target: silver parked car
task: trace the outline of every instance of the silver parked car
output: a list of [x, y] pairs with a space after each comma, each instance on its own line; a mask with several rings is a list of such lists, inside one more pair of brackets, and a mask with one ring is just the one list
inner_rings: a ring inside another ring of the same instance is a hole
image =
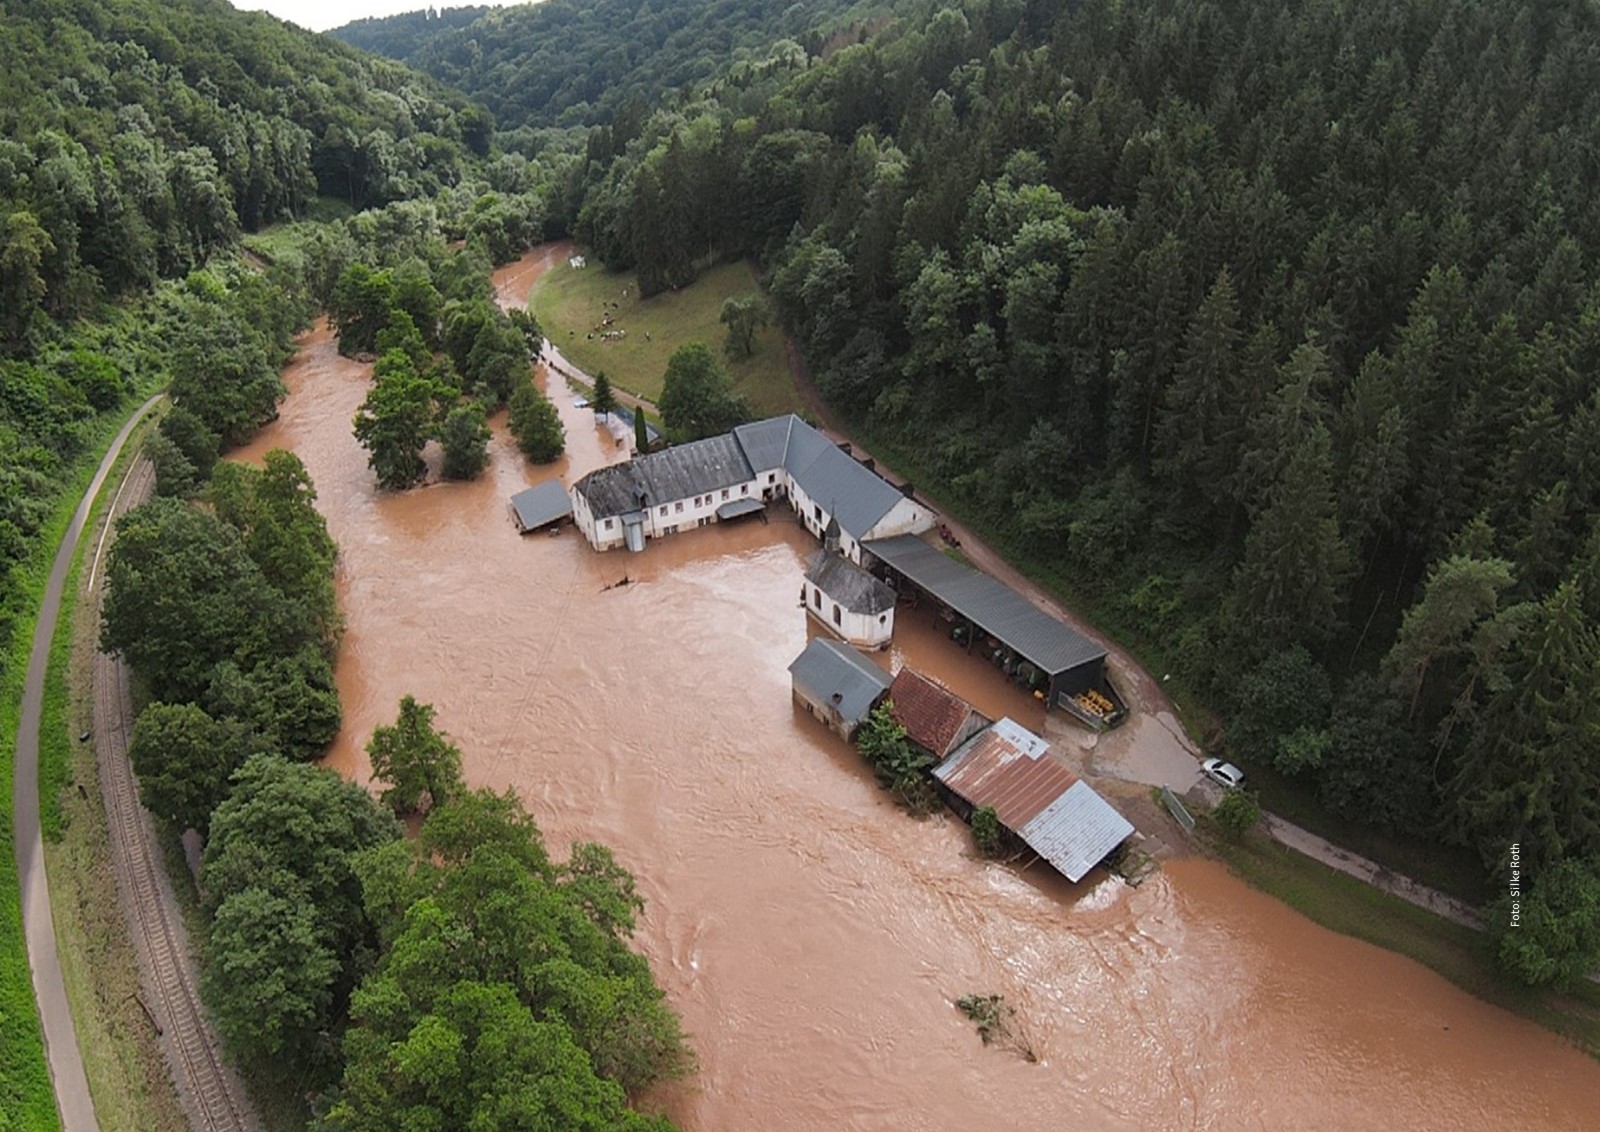
[[1243, 785], [1245, 776], [1241, 770], [1232, 764], [1216, 758], [1207, 758], [1202, 763], [1202, 770], [1206, 777], [1227, 789], [1236, 789]]

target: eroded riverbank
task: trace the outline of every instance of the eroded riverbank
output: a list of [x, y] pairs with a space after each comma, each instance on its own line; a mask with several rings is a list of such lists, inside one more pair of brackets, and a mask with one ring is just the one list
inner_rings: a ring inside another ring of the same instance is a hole
[[[1589, 1128], [1600, 1066], [1532, 1024], [1474, 1000], [1413, 962], [1319, 928], [1206, 861], [1174, 862], [1136, 891], [1096, 873], [1081, 885], [972, 860], [965, 828], [949, 816], [915, 823], [894, 809], [850, 750], [791, 706], [786, 668], [811, 631], [796, 601], [808, 536], [788, 521], [710, 528], [654, 544], [642, 555], [594, 554], [575, 532], [519, 538], [505, 508], [512, 491], [556, 474], [565, 481], [622, 454], [555, 376], [549, 389], [568, 429], [568, 460], [546, 469], [526, 466], [497, 422], [491, 469], [478, 481], [380, 496], [349, 429], [369, 368], [340, 358], [320, 326], [285, 375], [291, 391], [281, 416], [245, 455], [289, 446], [307, 463], [341, 554], [340, 589], [348, 627], [338, 666], [347, 724], [329, 758], [343, 773], [365, 778], [365, 740], [407, 691], [436, 704], [474, 785], [515, 786], [555, 847], [576, 838], [607, 841], [636, 876], [649, 905], [637, 938], [692, 1035], [702, 1072], [651, 1099], [696, 1132], [806, 1129]], [[1030, 702], [909, 618], [896, 648], [982, 705], [1032, 724]], [[1003, 993], [1016, 1004], [1040, 1064], [984, 1048], [948, 1000], [969, 992]], [[543, 249], [497, 274], [503, 300], [518, 301], [560, 247]]]

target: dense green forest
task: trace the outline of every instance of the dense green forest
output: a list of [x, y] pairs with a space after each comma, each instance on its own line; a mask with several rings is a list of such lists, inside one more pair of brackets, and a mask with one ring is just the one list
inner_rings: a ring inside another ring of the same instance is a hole
[[[575, 233], [614, 267], [635, 267], [646, 291], [684, 284], [714, 259], [756, 255], [825, 395], [867, 432], [906, 455], [935, 492], [988, 523], [1016, 553], [1132, 623], [1227, 721], [1209, 745], [1304, 782], [1345, 819], [1474, 846], [1496, 887], [1512, 842], [1535, 877], [1559, 861], [1583, 862], [1584, 884], [1551, 883], [1531, 896], [1556, 939], [1594, 899], [1600, 844], [1600, 474], [1592, 454], [1599, 431], [1600, 211], [1591, 185], [1600, 149], [1600, 14], [1577, 2], [1518, 7], [1457, 0], [1361, 5], [1182, 1], [1094, 3], [966, 3], [902, 22], [793, 76], [752, 114], [724, 105], [715, 91], [651, 116], [628, 138], [595, 133]], [[1555, 966], [1526, 957], [1512, 961], [1532, 981], [1554, 978]]]
[[546, 0], [507, 8], [467, 9], [359, 20], [329, 33], [349, 44], [404, 61], [484, 103], [504, 131], [524, 126], [586, 125], [608, 121], [619, 112], [638, 113], [680, 89], [700, 86], [729, 72], [746, 73], [820, 54], [830, 44], [852, 40], [893, 6], [888, 0], [812, 0], [808, 3], [778, 5], [758, 0], [674, 0], [670, 4], [638, 0]]
[[[268, 452], [262, 469], [215, 460], [217, 436], [191, 396], [180, 396], [161, 434], [186, 461], [198, 435], [213, 464], [208, 477], [162, 478], [163, 496], [120, 518], [108, 565], [102, 644], [123, 654], [153, 698], [136, 719], [130, 750], [145, 803], [173, 835], [190, 826], [207, 834], [202, 876], [207, 919], [201, 992], [231, 1055], [283, 1091], [317, 1098], [310, 1115], [325, 1130], [494, 1127], [668, 1130], [670, 1123], [631, 1111], [628, 1093], [692, 1064], [677, 1023], [644, 959], [626, 944], [642, 905], [630, 876], [602, 845], [575, 844], [565, 865], [550, 861], [536, 826], [513, 795], [468, 791], [460, 777], [461, 754], [434, 725], [435, 709], [405, 696], [395, 725], [378, 727], [368, 747], [381, 796], [310, 763], [339, 729], [341, 714], [329, 661], [340, 626], [333, 590], [334, 548], [304, 466], [288, 451]], [[416, 843], [403, 844], [396, 815], [427, 814]]]
[[[335, 556], [304, 468], [290, 452], [271, 452], [260, 470], [218, 460], [275, 415], [292, 338], [358, 264], [382, 285], [395, 278], [408, 325], [389, 328], [402, 356], [466, 382], [461, 392], [502, 402], [527, 367], [528, 333], [490, 304], [489, 267], [543, 237], [552, 186], [571, 181], [583, 142], [546, 144], [537, 165], [519, 154], [489, 156], [489, 114], [415, 72], [218, 1], [4, 3], [0, 55], [9, 86], [0, 119], [0, 613], [5, 679], [15, 678], [45, 533], [70, 504], [64, 491], [133, 395], [166, 387], [175, 404], [148, 443], [159, 499], [125, 517], [109, 562], [103, 643], [129, 659], [149, 700], [135, 726], [131, 753], [145, 802], [168, 829], [207, 832], [203, 993], [231, 1054], [299, 1100], [315, 1089], [329, 1128], [522, 1124], [600, 1129], [669, 1127], [628, 1110], [629, 1092], [690, 1065], [676, 1022], [643, 960], [626, 945], [639, 904], [630, 879], [600, 846], [580, 845], [558, 866], [513, 798], [483, 799], [435, 775], [417, 862], [387, 860], [382, 905], [369, 904], [360, 862], [397, 841], [395, 818], [367, 791], [311, 766], [341, 725], [332, 667], [341, 622], [331, 582]], [[10, 874], [0, 927], [0, 1110], [48, 1124], [50, 1104]], [[437, 1069], [416, 1077], [394, 1042], [426, 1021], [427, 1039], [455, 1037], [471, 1054], [442, 1095]], [[433, 422], [456, 474], [475, 474], [484, 456], [483, 408], [468, 402]], [[481, 961], [431, 966], [417, 984], [426, 933], [443, 925], [455, 941], [479, 930], [505, 933], [467, 950]], [[514, 890], [518, 924], [493, 924], [462, 909]], [[238, 257], [240, 238], [267, 228], [258, 255]], [[473, 853], [467, 834], [505, 849]]]

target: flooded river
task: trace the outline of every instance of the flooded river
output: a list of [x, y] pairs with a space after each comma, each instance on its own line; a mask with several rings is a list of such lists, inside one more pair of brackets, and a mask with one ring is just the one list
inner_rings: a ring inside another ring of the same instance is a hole
[[[557, 852], [572, 839], [604, 840], [637, 876], [648, 906], [637, 936], [692, 1037], [701, 1072], [646, 1099], [698, 1132], [857, 1130], [1260, 1129], [1594, 1129], [1600, 1066], [1533, 1025], [1476, 1001], [1410, 961], [1319, 928], [1205, 861], [1175, 861], [1135, 891], [1097, 872], [1075, 887], [1037, 868], [1023, 873], [972, 859], [965, 827], [949, 816], [913, 822], [888, 803], [849, 748], [791, 706], [787, 666], [812, 631], [797, 603], [803, 556], [816, 546], [789, 521], [711, 527], [651, 545], [643, 555], [593, 553], [576, 532], [518, 537], [506, 507], [511, 492], [556, 475], [564, 482], [622, 454], [557, 375], [541, 375], [567, 426], [568, 460], [547, 469], [527, 466], [496, 421], [492, 468], [478, 481], [379, 495], [349, 425], [367, 387], [368, 368], [338, 357], [326, 326], [316, 328], [285, 375], [291, 396], [246, 457], [283, 445], [305, 459], [341, 554], [340, 587], [348, 628], [337, 668], [347, 723], [328, 760], [344, 774], [366, 778], [365, 741], [408, 691], [438, 706], [440, 723], [462, 747], [471, 784], [516, 788]], [[897, 633], [896, 652], [951, 682], [987, 710], [1037, 724], [1037, 707], [909, 614]], [[1039, 1062], [982, 1046], [951, 1000], [972, 992], [1006, 995]], [[556, 245], [499, 272], [502, 299], [520, 302], [541, 268], [568, 253]]]

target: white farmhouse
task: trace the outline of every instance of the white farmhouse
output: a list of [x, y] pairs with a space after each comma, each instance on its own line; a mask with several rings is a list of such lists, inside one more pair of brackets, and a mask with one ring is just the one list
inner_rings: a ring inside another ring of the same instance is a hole
[[644, 548], [645, 540], [759, 511], [766, 502], [786, 497], [809, 530], [820, 539], [832, 521], [839, 525], [841, 553], [859, 566], [862, 541], [922, 532], [933, 526], [934, 513], [853, 458], [793, 414], [735, 427], [732, 433], [676, 446], [591, 472], [572, 486], [574, 520], [594, 547], [602, 550], [625, 545], [635, 552]]

